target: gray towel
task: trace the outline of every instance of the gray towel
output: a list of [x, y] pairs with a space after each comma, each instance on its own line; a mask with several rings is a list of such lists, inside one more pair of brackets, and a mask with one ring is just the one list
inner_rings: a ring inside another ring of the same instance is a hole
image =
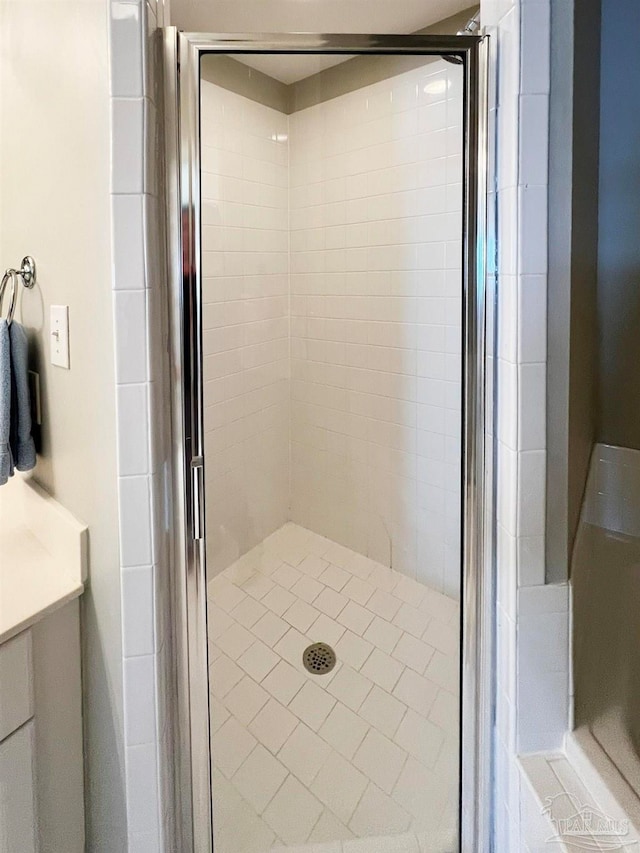
[[9, 329], [6, 319], [0, 317], [0, 485], [5, 484], [9, 477], [13, 475], [13, 467], [11, 451], [9, 446], [11, 426], [11, 373], [10, 340]]
[[30, 397], [28, 379], [28, 340], [26, 331], [22, 325], [13, 320], [9, 328], [12, 389], [12, 419], [10, 441], [10, 445], [15, 467], [20, 471], [28, 471], [34, 468], [36, 463], [36, 454], [34, 442], [31, 433], [32, 426]]

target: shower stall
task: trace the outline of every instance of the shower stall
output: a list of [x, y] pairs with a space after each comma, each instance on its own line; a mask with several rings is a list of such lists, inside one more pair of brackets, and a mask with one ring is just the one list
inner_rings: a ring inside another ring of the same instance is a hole
[[188, 849], [221, 853], [265, 853], [269, 850], [323, 851], [478, 851], [489, 850], [492, 580], [491, 298], [486, 283], [486, 42], [477, 36], [268, 36], [179, 34], [169, 29], [166, 44], [169, 222], [175, 485], [174, 529], [182, 822]]

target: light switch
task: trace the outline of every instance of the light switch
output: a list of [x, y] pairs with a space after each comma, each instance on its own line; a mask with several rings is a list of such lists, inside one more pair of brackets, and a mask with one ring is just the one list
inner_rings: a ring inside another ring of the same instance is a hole
[[69, 352], [69, 315], [68, 306], [51, 305], [50, 310], [50, 332], [51, 354], [51, 364], [69, 369], [70, 365]]

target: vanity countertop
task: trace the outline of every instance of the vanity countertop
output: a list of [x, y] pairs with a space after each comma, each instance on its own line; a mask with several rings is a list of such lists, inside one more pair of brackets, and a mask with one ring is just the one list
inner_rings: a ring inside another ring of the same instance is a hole
[[17, 475], [0, 490], [0, 644], [19, 633], [74, 598], [82, 594], [86, 578], [88, 533], [85, 525], [81, 523], [30, 478]]

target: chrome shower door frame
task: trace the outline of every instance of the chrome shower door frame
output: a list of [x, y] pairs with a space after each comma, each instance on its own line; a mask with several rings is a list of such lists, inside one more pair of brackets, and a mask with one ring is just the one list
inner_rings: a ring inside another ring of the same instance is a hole
[[174, 559], [173, 563], [175, 652], [178, 681], [176, 787], [180, 809], [176, 822], [182, 827], [181, 852], [208, 853], [213, 850], [206, 595], [201, 294], [200, 167], [200, 58], [206, 53], [405, 54], [458, 57], [462, 62], [464, 81], [463, 326], [463, 417], [461, 678], [462, 682], [460, 850], [464, 853], [489, 853], [491, 843], [494, 595], [494, 533], [492, 397], [487, 394], [489, 355], [487, 329], [493, 329], [493, 300], [487, 296], [486, 233], [488, 137], [487, 132], [487, 38], [469, 36], [184, 34], [168, 27], [165, 38], [166, 133], [173, 427]]

